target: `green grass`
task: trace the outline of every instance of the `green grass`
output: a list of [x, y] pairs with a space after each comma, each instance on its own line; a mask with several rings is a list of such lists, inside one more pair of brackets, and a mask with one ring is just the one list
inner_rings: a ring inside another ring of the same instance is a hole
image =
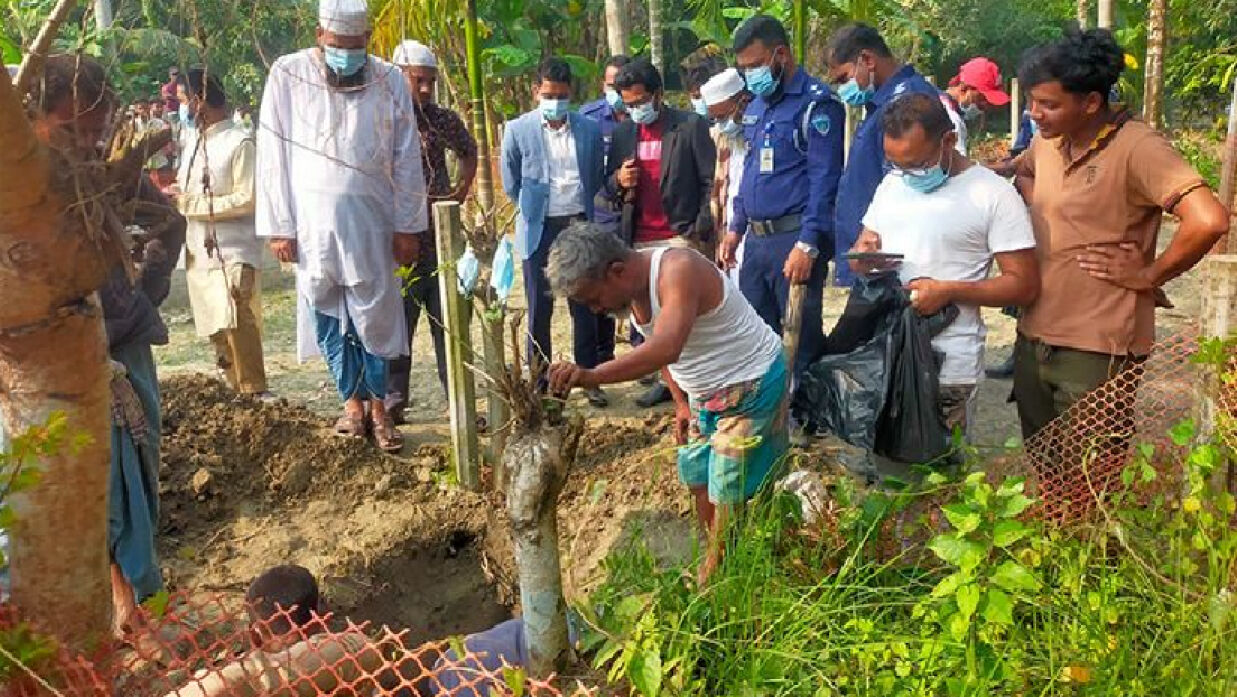
[[[1229, 585], [1237, 549], [1237, 535], [1228, 524], [1235, 507], [1232, 497], [1211, 487], [1221, 450], [1202, 444], [1185, 454], [1188, 491], [1177, 497], [1154, 496], [1113, 500], [1098, 523], [1071, 529], [1049, 528], [1023, 518], [1029, 502], [1018, 479], [990, 485], [982, 474], [951, 483], [936, 475], [917, 493], [860, 492], [844, 479], [832, 486], [837, 512], [827, 524], [805, 531], [798, 523], [798, 500], [784, 494], [759, 500], [735, 526], [725, 562], [703, 592], [690, 587], [684, 568], [661, 568], [638, 541], [607, 560], [608, 582], [591, 597], [583, 614], [594, 627], [587, 645], [612, 681], [626, 681], [641, 695], [882, 695], [1227, 695], [1237, 693], [1237, 659]], [[1149, 457], [1161, 455], [1144, 448], [1126, 474], [1127, 481], [1155, 480]], [[1190, 443], [1185, 429], [1173, 436]]]

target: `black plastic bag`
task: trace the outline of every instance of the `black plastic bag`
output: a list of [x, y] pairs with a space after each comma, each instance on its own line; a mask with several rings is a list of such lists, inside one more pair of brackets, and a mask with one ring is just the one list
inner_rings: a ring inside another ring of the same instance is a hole
[[944, 356], [933, 349], [931, 339], [956, 319], [959, 309], [951, 303], [932, 316], [920, 316], [909, 304], [903, 308], [893, 334], [894, 342], [888, 386], [888, 396], [883, 413], [877, 424], [874, 452], [897, 462], [925, 464], [936, 463], [951, 451], [951, 435], [939, 407], [940, 396], [939, 375]]
[[895, 271], [856, 278], [845, 311], [827, 340], [826, 354], [811, 364], [800, 378], [792, 403], [792, 412], [809, 433], [834, 435], [857, 447], [870, 451], [875, 448], [877, 423], [884, 409], [887, 396], [894, 327], [907, 298]]
[[887, 271], [878, 273], [859, 276], [854, 282], [843, 313], [826, 339], [823, 353], [827, 355], [849, 354], [871, 340], [881, 328], [888, 329], [891, 325], [891, 313], [901, 309], [905, 303], [905, 293], [896, 271]]

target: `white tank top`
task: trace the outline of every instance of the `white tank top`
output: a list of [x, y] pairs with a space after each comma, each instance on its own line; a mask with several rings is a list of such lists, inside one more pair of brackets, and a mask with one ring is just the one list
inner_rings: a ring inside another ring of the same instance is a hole
[[[762, 320], [733, 283], [718, 271], [723, 287], [723, 301], [710, 311], [697, 317], [677, 362], [669, 366], [670, 373], [679, 386], [691, 397], [700, 398], [728, 386], [762, 378], [783, 349], [781, 341], [771, 328]], [[651, 322], [639, 325], [642, 335], [651, 336], [661, 308], [658, 296], [658, 281], [662, 256], [670, 247], [651, 250], [650, 276]], [[680, 250], [699, 256], [704, 257], [694, 250]]]

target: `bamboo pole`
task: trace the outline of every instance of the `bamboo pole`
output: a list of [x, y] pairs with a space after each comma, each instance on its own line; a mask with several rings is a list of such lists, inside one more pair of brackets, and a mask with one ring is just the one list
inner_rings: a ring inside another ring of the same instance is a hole
[[469, 301], [460, 291], [454, 262], [461, 254], [462, 231], [459, 202], [445, 201], [433, 204], [437, 249], [440, 263], [439, 282], [444, 314], [446, 340], [452, 452], [459, 483], [464, 489], [475, 490], [479, 488], [479, 467], [474, 378], [471, 372], [472, 356], [468, 317]]
[[806, 0], [794, 0], [793, 11], [793, 30], [797, 59], [801, 65], [806, 65], [807, 56], [808, 13]]
[[[468, 0], [465, 33], [468, 78], [471, 101], [472, 127], [477, 144], [479, 162], [476, 185], [476, 229], [484, 229], [487, 235], [495, 239], [501, 234], [494, 223], [497, 211], [488, 118], [480, 58], [476, 0]], [[486, 374], [493, 378], [501, 374], [505, 367], [504, 346], [502, 339], [505, 313], [488, 287], [484, 289], [496, 311], [484, 313], [481, 318], [484, 359]], [[487, 421], [490, 435], [489, 460], [495, 468], [495, 483], [500, 485], [504, 480], [501, 455], [505, 438], [505, 426], [510, 417], [510, 411], [504, 398], [491, 379], [487, 387]], [[485, 260], [492, 268], [492, 257]]]
[[1143, 116], [1146, 123], [1156, 128], [1160, 127], [1162, 121], [1163, 83], [1163, 61], [1167, 41], [1166, 8], [1167, 0], [1150, 0], [1148, 9], [1147, 30], [1147, 47], [1145, 63], [1143, 106]]

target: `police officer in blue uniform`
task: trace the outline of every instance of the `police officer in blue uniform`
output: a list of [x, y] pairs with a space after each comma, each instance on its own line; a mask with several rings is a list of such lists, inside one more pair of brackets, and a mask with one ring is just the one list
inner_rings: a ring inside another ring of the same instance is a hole
[[[839, 98], [848, 105], [865, 108], [865, 116], [853, 138], [845, 171], [839, 183], [835, 225], [836, 249], [848, 250], [852, 248], [861, 230], [863, 218], [879, 184], [889, 169], [885, 156], [881, 120], [885, 106], [902, 94], [921, 93], [936, 97], [941, 93], [911, 66], [897, 61], [877, 30], [865, 24], [853, 23], [838, 29], [827, 41], [825, 51], [830, 83], [834, 85]], [[854, 277], [847, 264], [838, 264], [836, 277], [838, 285], [849, 285]]]
[[[603, 95], [597, 99], [580, 106], [579, 113], [583, 116], [597, 122], [601, 129], [603, 140], [603, 153], [607, 167], [612, 135], [617, 126], [625, 117], [625, 107], [614, 85], [614, 81], [621, 68], [631, 62], [630, 58], [624, 55], [616, 55], [606, 61], [603, 74]], [[619, 234], [621, 219], [621, 204], [614, 199], [614, 194], [604, 187], [598, 193], [595, 202], [595, 215], [594, 222], [615, 234]]]
[[834, 208], [844, 151], [844, 110], [826, 86], [797, 67], [784, 26], [772, 17], [757, 14], [740, 26], [735, 35], [736, 66], [743, 72], [748, 88], [755, 96], [742, 118], [749, 147], [738, 192], [734, 200], [732, 221], [720, 249], [721, 262], [732, 267], [736, 248], [743, 236], [747, 236], [739, 283], [741, 291], [763, 319], [780, 335], [791, 284], [807, 284], [800, 343], [794, 373], [797, 377], [823, 349], [823, 288], [828, 262], [834, 254]]

